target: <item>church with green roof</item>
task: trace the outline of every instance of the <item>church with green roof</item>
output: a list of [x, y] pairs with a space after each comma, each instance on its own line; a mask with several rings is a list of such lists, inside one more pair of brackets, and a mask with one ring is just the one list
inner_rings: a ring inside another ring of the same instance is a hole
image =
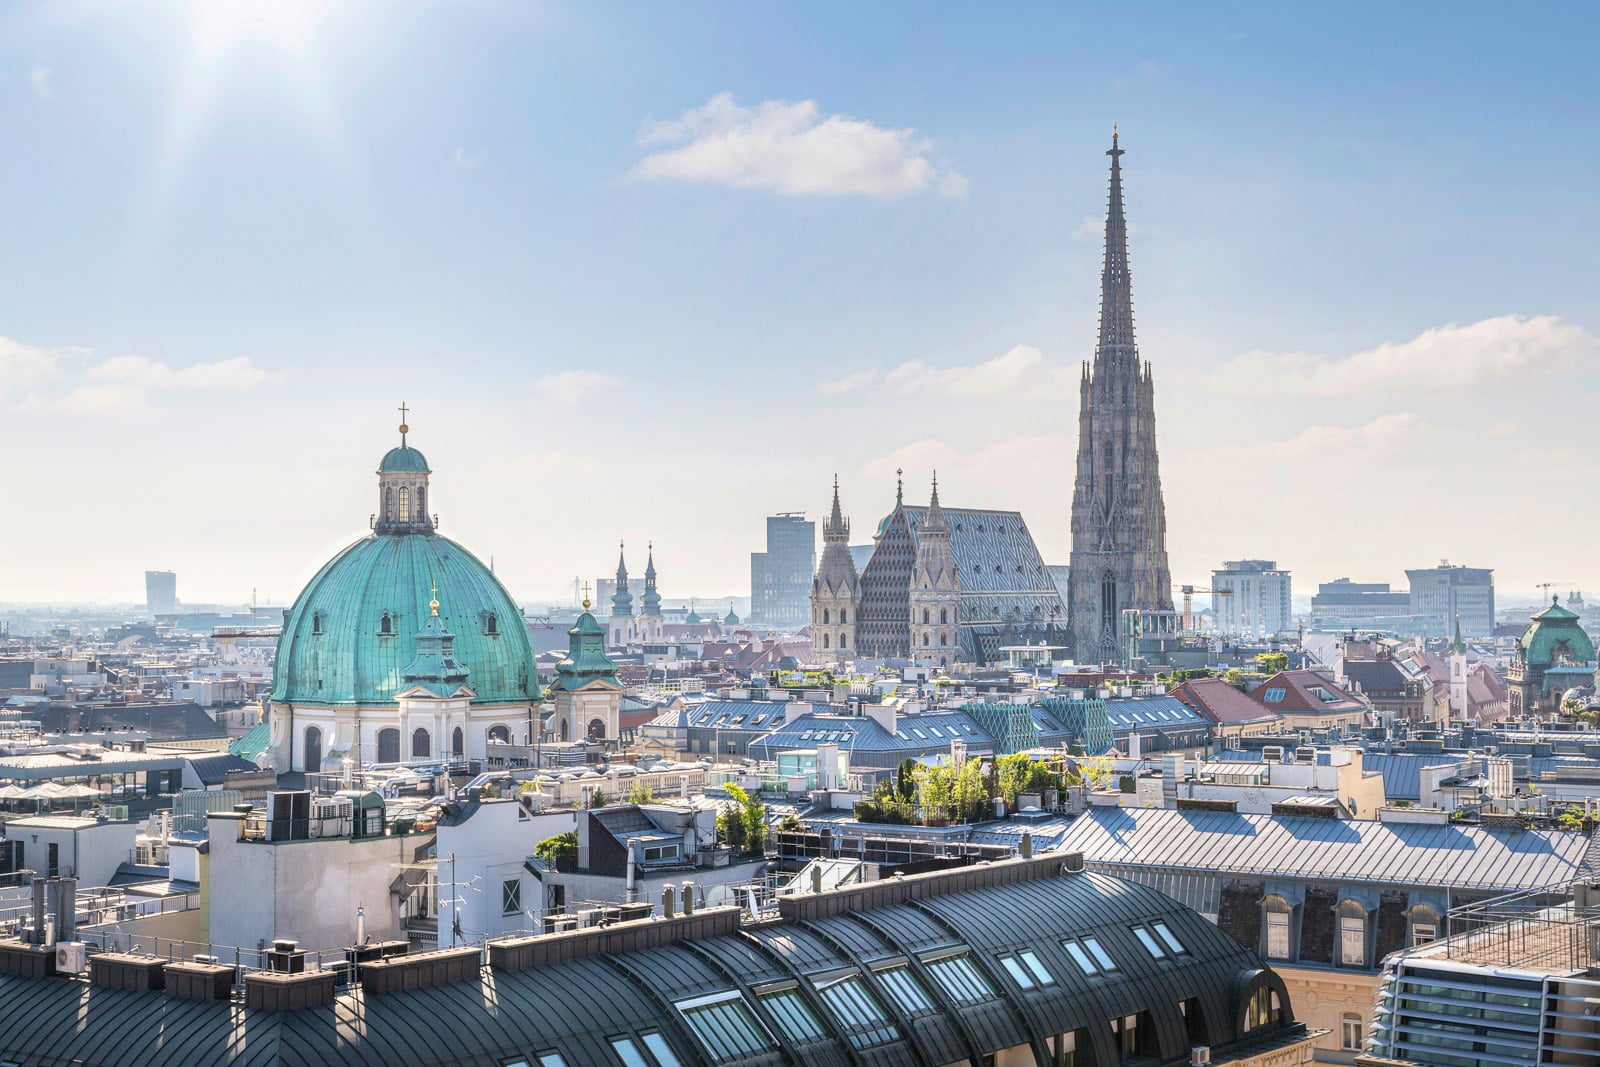
[[1533, 616], [1531, 623], [1518, 640], [1515, 654], [1507, 674], [1509, 713], [1514, 716], [1546, 710], [1559, 710], [1566, 689], [1591, 684], [1596, 671], [1596, 652], [1592, 640], [1579, 624], [1578, 614], [1560, 606], [1558, 599], [1552, 598], [1551, 605]]
[[526, 742], [536, 718], [541, 691], [528, 629], [519, 606], [488, 566], [465, 548], [436, 532], [437, 517], [431, 510], [430, 466], [421, 452], [407, 444], [408, 426], [401, 422], [401, 444], [386, 453], [377, 471], [378, 496], [369, 534], [341, 551], [318, 570], [285, 613], [277, 650], [269, 716], [273, 765], [281, 772], [339, 771], [345, 758], [360, 766], [446, 758], [485, 759], [490, 743]]

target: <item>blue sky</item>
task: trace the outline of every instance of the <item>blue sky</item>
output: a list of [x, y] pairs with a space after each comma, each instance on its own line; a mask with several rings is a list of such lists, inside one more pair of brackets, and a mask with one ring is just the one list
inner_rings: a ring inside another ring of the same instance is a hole
[[376, 459], [391, 442], [401, 399], [432, 465], [443, 532], [488, 557], [517, 596], [535, 603], [613, 566], [616, 539], [655, 540], [667, 593], [744, 593], [765, 512], [824, 509], [834, 471], [860, 530], [891, 504], [897, 465], [919, 495], [937, 464], [948, 504], [1022, 509], [1049, 559], [1066, 561], [1078, 363], [1093, 353], [1109, 124], [1121, 123], [1140, 351], [1153, 364], [1174, 580], [1201, 583], [1221, 560], [1262, 555], [1293, 568], [1300, 593], [1336, 576], [1389, 581], [1440, 558], [1497, 568], [1502, 588], [1600, 579], [1580, 531], [1599, 519], [1582, 426], [1600, 383], [1600, 83], [1592, 6], [1273, 5], [865, 6], [234, 3], [11, 5], [0, 10], [0, 402], [15, 455], [0, 478], [10, 501], [0, 598], [140, 600], [145, 567], [176, 568], [185, 599], [290, 598], [331, 550], [364, 532]]

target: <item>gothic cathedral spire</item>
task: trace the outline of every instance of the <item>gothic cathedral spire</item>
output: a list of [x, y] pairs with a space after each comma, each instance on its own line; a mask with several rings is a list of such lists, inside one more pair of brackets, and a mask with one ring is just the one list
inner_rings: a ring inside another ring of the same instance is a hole
[[1119, 637], [1122, 611], [1129, 609], [1171, 609], [1171, 582], [1165, 546], [1165, 521], [1154, 428], [1153, 387], [1150, 365], [1140, 361], [1135, 341], [1120, 158], [1124, 153], [1114, 130], [1113, 136], [1102, 282], [1100, 330], [1094, 359], [1080, 382], [1079, 444], [1072, 512], [1073, 544], [1070, 579], [1070, 606], [1075, 656], [1079, 662], [1116, 662], [1122, 658]]

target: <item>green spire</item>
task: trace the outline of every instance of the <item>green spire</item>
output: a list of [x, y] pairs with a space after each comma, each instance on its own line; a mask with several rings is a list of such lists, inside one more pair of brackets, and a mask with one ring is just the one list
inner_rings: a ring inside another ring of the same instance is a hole
[[632, 617], [632, 597], [628, 587], [628, 575], [625, 562], [625, 544], [619, 541], [619, 561], [616, 574], [616, 589], [612, 597], [612, 616]]
[[1465, 654], [1467, 649], [1461, 633], [1459, 616], [1456, 617], [1455, 624], [1454, 639], [1449, 647], [1451, 652]]
[[569, 630], [569, 654], [556, 664], [556, 678], [551, 688], [571, 692], [597, 681], [617, 689], [623, 688], [617, 680], [617, 664], [606, 656], [604, 648], [606, 633], [589, 611], [590, 603], [586, 598], [583, 603], [584, 609], [573, 628]]
[[653, 541], [648, 547], [647, 567], [645, 573], [645, 587], [642, 596], [642, 614], [646, 617], [659, 617], [661, 613], [660, 608], [661, 599], [657, 589], [657, 577], [653, 559]]
[[440, 697], [452, 695], [467, 682], [469, 671], [465, 664], [455, 660], [453, 652], [454, 635], [446, 629], [439, 614], [436, 582], [429, 605], [430, 614], [418, 629], [414, 639], [416, 652], [412, 661], [401, 673], [407, 685], [421, 685]]

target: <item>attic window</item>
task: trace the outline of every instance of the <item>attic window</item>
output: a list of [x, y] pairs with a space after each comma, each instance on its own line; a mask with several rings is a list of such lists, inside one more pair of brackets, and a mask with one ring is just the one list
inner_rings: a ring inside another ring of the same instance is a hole
[[998, 533], [1003, 536], [1006, 532], [1005, 527], [1002, 526], [998, 528]]
[[1281, 702], [1285, 697], [1286, 690], [1282, 687], [1273, 687], [1267, 689], [1264, 695], [1265, 702]]
[[379, 635], [393, 635], [393, 623], [391, 614], [386, 611], [382, 615], [380, 620]]
[[321, 612], [314, 612], [312, 618], [312, 631], [313, 635], [321, 635], [323, 632]]
[[955, 525], [955, 531], [960, 533], [963, 529], [963, 526], [960, 522]]
[[985, 529], [983, 524], [979, 524], [977, 527], [977, 533], [983, 533]]
[[498, 623], [496, 613], [490, 612], [485, 615], [484, 632], [488, 635], [498, 635]]

